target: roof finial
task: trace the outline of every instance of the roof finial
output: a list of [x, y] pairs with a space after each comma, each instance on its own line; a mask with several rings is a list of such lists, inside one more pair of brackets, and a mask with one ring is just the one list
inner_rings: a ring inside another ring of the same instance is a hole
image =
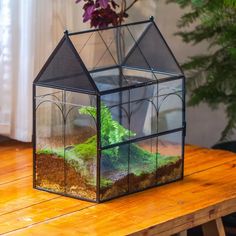
[[150, 18], [150, 21], [154, 21], [154, 16], [150, 16], [149, 20]]
[[68, 30], [66, 30], [65, 29], [64, 34], [68, 35]]

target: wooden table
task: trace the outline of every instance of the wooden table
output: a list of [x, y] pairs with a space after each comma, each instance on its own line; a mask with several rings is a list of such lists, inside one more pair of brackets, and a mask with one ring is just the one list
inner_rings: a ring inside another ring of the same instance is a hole
[[16, 142], [0, 143], [0, 234], [19, 235], [75, 235], [145, 235], [151, 235], [166, 236], [175, 234], [186, 235], [186, 229], [203, 224], [204, 233], [211, 236], [224, 235], [223, 229], [220, 217], [236, 211], [236, 155], [230, 152], [213, 150], [190, 146], [186, 146], [185, 176], [184, 180], [174, 183], [117, 199], [106, 203], [96, 204], [64, 197], [32, 189], [32, 152], [30, 144], [24, 144]]

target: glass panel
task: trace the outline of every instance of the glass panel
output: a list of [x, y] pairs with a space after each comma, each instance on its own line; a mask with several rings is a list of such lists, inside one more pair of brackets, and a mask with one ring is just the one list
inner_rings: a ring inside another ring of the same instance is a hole
[[37, 103], [36, 120], [36, 186], [56, 192], [69, 194], [73, 196], [92, 200], [96, 200], [96, 184], [97, 156], [96, 113], [96, 97], [84, 94], [37, 87], [37, 94], [36, 99]]
[[156, 79], [161, 82], [161, 80], [168, 79], [169, 78], [173, 78], [175, 75], [172, 74], [167, 72], [153, 72], [155, 76]]
[[136, 69], [132, 69], [123, 67], [122, 70], [123, 75], [131, 82], [128, 84], [138, 84], [152, 82], [150, 83], [158, 81], [157, 80], [157, 78], [155, 74], [149, 71], [142, 70]]
[[[104, 70], [95, 72], [91, 72], [90, 74], [94, 81], [99, 91], [107, 91], [113, 89], [121, 88], [123, 87], [127, 87], [138, 84], [140, 86], [143, 84], [144, 87], [147, 83], [153, 83], [157, 82], [157, 81], [160, 76], [156, 77], [158, 75], [147, 71], [134, 70], [125, 68], [119, 69], [121, 68], [111, 68]], [[161, 78], [168, 77], [163, 75]]]
[[136, 43], [136, 39], [140, 39], [142, 36], [150, 26], [151, 23], [150, 22], [146, 23], [136, 24], [135, 27], [131, 26], [132, 27], [132, 31], [130, 30], [130, 26], [126, 27], [124, 27], [125, 29], [124, 33], [126, 38], [125, 49], [126, 47], [126, 55], [131, 52], [134, 48]]
[[135, 138], [138, 138], [158, 133], [157, 132], [157, 115], [158, 111], [157, 96], [157, 84], [141, 87], [127, 91], [125, 91], [101, 96], [102, 111], [102, 119], [101, 123], [102, 135], [102, 147], [107, 146], [113, 144], [119, 143], [127, 140], [131, 140]]
[[75, 54], [72, 50], [67, 40], [65, 40], [59, 47], [55, 52], [55, 54], [50, 62], [46, 67], [40, 77], [38, 82], [49, 86], [56, 86], [61, 88], [72, 89], [82, 89], [87, 91], [91, 91], [91, 92], [95, 90], [89, 80], [87, 71], [81, 65], [78, 59]]
[[91, 73], [91, 75], [94, 80], [99, 91], [105, 91], [122, 87], [125, 87], [129, 85], [126, 78], [121, 74], [119, 68], [114, 68], [116, 69], [109, 69], [97, 72], [95, 72]]
[[153, 139], [149, 139], [142, 141], [130, 144], [130, 155], [129, 166], [130, 164], [129, 173], [130, 178], [129, 181], [129, 188], [130, 192], [135, 192], [155, 185], [156, 184], [156, 180], [157, 158], [157, 138], [151, 138]]
[[129, 131], [129, 91], [122, 91], [124, 92], [110, 94], [101, 96], [101, 143], [103, 147], [113, 144], [120, 143], [124, 141], [129, 140], [129, 135], [134, 135], [132, 131]]
[[63, 91], [59, 89], [56, 89], [39, 86], [36, 86], [36, 100], [37, 104], [44, 101], [49, 101], [57, 103], [61, 105], [62, 100], [63, 96]]
[[129, 146], [127, 145], [123, 145], [108, 149], [102, 151], [101, 154], [101, 158], [100, 185], [100, 200], [105, 200], [119, 196], [124, 194], [128, 192], [128, 158]]
[[62, 97], [63, 93], [59, 90], [51, 89], [40, 87], [36, 87], [36, 154], [36, 187], [38, 187], [55, 192], [64, 193], [65, 189], [65, 185], [64, 152], [64, 125], [62, 107]]
[[136, 135], [132, 136], [131, 139], [133, 138], [137, 138], [146, 136], [157, 133], [157, 116], [158, 112], [157, 101], [157, 96], [153, 96], [156, 94], [157, 86], [157, 84], [153, 84], [155, 85], [151, 85], [130, 90], [130, 96], [131, 100], [130, 105], [130, 130], [132, 130]]
[[[107, 67], [122, 64], [125, 54], [127, 54], [131, 46], [135, 45], [135, 41], [126, 27], [120, 27], [122, 28], [102, 30], [98, 32], [96, 32], [102, 40], [106, 47], [105, 51], [102, 55], [98, 64], [94, 67], [89, 67], [91, 75], [100, 91], [130, 86], [138, 83], [138, 84], [150, 81], [150, 79], [145, 78], [138, 76], [134, 77], [134, 73], [131, 75], [124, 70], [118, 68], [112, 69]], [[108, 71], [104, 70], [92, 71], [97, 68], [107, 68]], [[144, 60], [142, 54], [136, 56], [140, 56], [140, 60]], [[96, 58], [101, 54], [97, 53]], [[115, 63], [110, 63], [113, 61]], [[107, 63], [105, 62], [107, 59]]]
[[[134, 39], [137, 43], [128, 55], [126, 61], [126, 65], [141, 68], [148, 69], [152, 68], [153, 70], [161, 72], [165, 72], [175, 74], [181, 74], [181, 71], [169, 49], [161, 35], [159, 31], [153, 23], [149, 24], [149, 25], [141, 36], [137, 36], [136, 31], [137, 32], [140, 25], [132, 25], [128, 26], [129, 31]], [[140, 51], [143, 56], [144, 60], [142, 60], [140, 56]]]
[[[111, 61], [107, 61], [105, 60], [112, 56], [112, 62], [114, 62], [114, 64], [119, 64], [119, 56], [118, 54], [120, 50], [118, 47], [118, 44], [121, 48], [122, 47], [123, 37], [121, 28], [112, 28], [114, 29], [110, 29], [102, 30], [100, 31], [100, 35], [107, 49], [106, 54], [104, 54], [103, 59], [100, 64], [102, 67], [105, 66], [110, 65]], [[120, 40], [120, 45], [119, 43]], [[106, 55], [107, 54], [109, 55]]]
[[135, 44], [134, 36], [135, 37], [139, 37], [144, 31], [148, 24], [149, 23], [144, 24], [139, 24], [138, 29], [134, 33], [133, 31], [134, 37], [131, 34], [126, 26], [109, 29], [105, 29], [97, 31], [87, 32], [74, 35], [71, 35], [70, 38], [86, 66], [88, 70], [93, 70], [97, 68], [102, 68], [120, 64], [124, 61], [125, 56], [131, 51]]
[[173, 79], [169, 81], [159, 83], [158, 88], [159, 88], [158, 91], [158, 95], [165, 95], [169, 93], [181, 92], [182, 90], [183, 84], [183, 80], [182, 78], [180, 79]]
[[162, 184], [170, 182], [181, 178], [182, 176], [182, 164], [183, 166], [182, 149], [183, 141], [182, 134], [182, 130], [181, 132], [169, 133], [171, 134], [163, 135], [158, 137], [158, 161], [157, 178], [157, 182], [158, 184]]
[[158, 131], [159, 133], [165, 131], [179, 128], [183, 127], [183, 97], [182, 91], [175, 91], [171, 92], [172, 87], [169, 87], [169, 93], [163, 94], [164, 95], [159, 95], [158, 100], [158, 108], [159, 112], [158, 117]]
[[96, 118], [96, 97], [87, 95], [85, 94], [69, 92], [65, 92], [65, 106], [66, 111], [65, 115], [66, 119], [65, 136], [65, 173], [66, 193], [74, 196], [92, 200], [96, 200], [96, 181], [97, 159], [97, 151]]
[[137, 69], [126, 67], [122, 67], [122, 70], [123, 74], [126, 78], [130, 85], [131, 84], [150, 83], [154, 82], [158, 82], [164, 79], [169, 79], [167, 78], [173, 77], [173, 75], [168, 73], [164, 73], [158, 72], [160, 73], [155, 72], [151, 72], [147, 70], [142, 70], [142, 68], [135, 68]]
[[[168, 47], [164, 41], [159, 31], [154, 24], [150, 23], [143, 23], [109, 29], [98, 30], [71, 35], [69, 36], [73, 45], [66, 39], [62, 40], [54, 52], [52, 58], [45, 68], [40, 77], [38, 82], [52, 86], [59, 86], [67, 90], [76, 89], [94, 93], [96, 90], [95, 86], [88, 72], [89, 71], [96, 82], [101, 91], [103, 91], [114, 88], [124, 87], [164, 78], [181, 74], [181, 72], [175, 60]], [[124, 68], [121, 73], [113, 70], [107, 74], [104, 71], [95, 73], [95, 70], [110, 69], [119, 65]], [[144, 76], [145, 72], [140, 70], [152, 70], [155, 76], [151, 72], [151, 76]], [[76, 54], [71, 48], [74, 46], [82, 61], [78, 59]], [[84, 63], [86, 68], [82, 67]], [[140, 72], [135, 71], [136, 69]]]
[[72, 42], [80, 56], [88, 71], [93, 70], [99, 68], [107, 67], [116, 65], [117, 61], [116, 54], [111, 54], [115, 52], [115, 41], [114, 36], [115, 30], [104, 30], [105, 32], [100, 31], [96, 31], [83, 34], [79, 34], [70, 36], [70, 38]]
[[139, 46], [139, 42], [143, 37], [143, 36], [147, 30], [149, 24], [139, 24], [134, 26], [137, 28], [135, 34], [131, 31], [129, 26], [125, 26], [123, 29], [125, 37], [125, 44], [127, 44], [127, 46], [125, 46], [125, 58], [122, 64], [122, 66], [130, 67], [134, 69], [137, 68], [141, 69], [150, 70], [151, 68], [150, 64], [149, 63], [146, 59], [144, 54]]

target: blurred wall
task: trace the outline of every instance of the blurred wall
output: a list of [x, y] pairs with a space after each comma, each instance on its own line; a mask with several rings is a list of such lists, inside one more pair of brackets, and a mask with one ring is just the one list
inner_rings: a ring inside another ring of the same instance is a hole
[[[139, 0], [130, 13], [129, 21], [141, 20], [146, 19], [151, 15], [153, 15], [157, 24], [177, 59], [181, 63], [185, 61], [190, 55], [205, 53], [207, 49], [207, 44], [203, 44], [195, 46], [183, 43], [180, 37], [172, 35], [179, 30], [176, 25], [178, 20], [184, 12], [177, 4], [170, 4], [166, 5], [164, 0]], [[206, 147], [210, 147], [218, 141], [220, 137], [220, 134], [224, 127], [226, 123], [226, 119], [223, 107], [222, 105], [220, 109], [212, 111], [206, 104], [201, 104], [200, 106], [187, 108], [187, 133], [186, 142], [192, 144], [198, 145]]]

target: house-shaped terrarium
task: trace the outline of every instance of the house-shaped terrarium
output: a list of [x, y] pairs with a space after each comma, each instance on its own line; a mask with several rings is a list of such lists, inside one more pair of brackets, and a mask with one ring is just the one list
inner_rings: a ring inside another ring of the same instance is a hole
[[33, 85], [34, 105], [34, 183], [35, 188], [82, 199], [99, 202], [178, 180], [183, 177], [183, 153], [185, 130], [184, 76], [174, 57], [153, 20], [134, 23], [98, 30], [98, 29], [75, 33], [66, 33], [35, 80]]

